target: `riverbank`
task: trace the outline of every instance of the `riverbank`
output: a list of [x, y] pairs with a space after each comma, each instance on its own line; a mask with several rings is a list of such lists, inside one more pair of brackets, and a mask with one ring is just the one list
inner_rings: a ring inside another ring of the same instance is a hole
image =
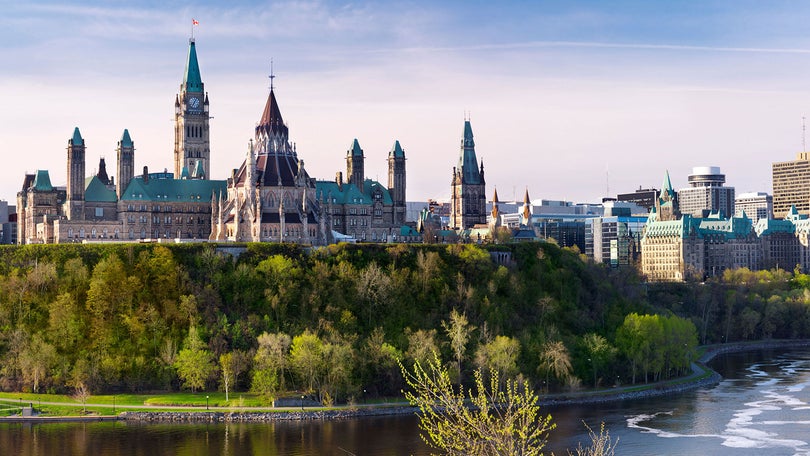
[[[418, 409], [400, 404], [383, 404], [379, 405], [358, 405], [331, 409], [295, 410], [291, 409], [254, 411], [250, 409], [202, 411], [175, 410], [171, 411], [129, 411], [116, 415], [76, 416], [38, 416], [22, 417], [18, 416], [0, 417], [0, 422], [44, 423], [72, 421], [113, 421], [117, 420], [133, 422], [261, 422], [303, 420], [334, 420], [357, 417], [414, 414]], [[692, 374], [686, 377], [645, 385], [630, 385], [602, 390], [542, 395], [538, 404], [545, 407], [596, 404], [641, 399], [681, 393], [687, 391], [714, 385], [723, 380], [720, 375], [706, 365], [713, 359], [723, 354], [766, 349], [781, 349], [810, 347], [810, 340], [767, 340], [702, 346], [703, 353], [692, 366]]]

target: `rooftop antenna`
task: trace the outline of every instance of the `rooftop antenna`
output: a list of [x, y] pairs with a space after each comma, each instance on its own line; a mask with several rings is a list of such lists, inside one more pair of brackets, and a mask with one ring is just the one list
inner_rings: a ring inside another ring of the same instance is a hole
[[802, 115], [802, 152], [806, 152], [807, 151], [806, 146], [806, 117]]
[[270, 73], [269, 77], [270, 81], [270, 88], [271, 92], [273, 91], [274, 87], [274, 80], [275, 76], [273, 70], [273, 60], [271, 57], [270, 66]]
[[609, 165], [606, 165], [606, 196], [610, 196], [609, 176]]

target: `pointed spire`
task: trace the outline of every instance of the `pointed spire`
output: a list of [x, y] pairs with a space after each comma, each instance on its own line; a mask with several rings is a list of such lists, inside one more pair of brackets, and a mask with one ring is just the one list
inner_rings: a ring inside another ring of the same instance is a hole
[[470, 120], [465, 120], [464, 131], [464, 139], [463, 139], [465, 147], [475, 147], [473, 136]]
[[271, 90], [261, 117], [256, 129], [257, 134], [261, 132], [268, 134], [276, 133], [286, 137], [288, 136], [288, 130], [284, 122], [273, 90]]
[[523, 201], [524, 205], [529, 205], [531, 201], [530, 200], [528, 190], [528, 188], [526, 188]]
[[481, 168], [479, 169], [475, 151], [472, 128], [469, 120], [465, 120], [463, 138], [461, 142], [461, 148], [459, 162], [457, 168], [462, 175], [462, 181], [466, 184], [479, 184], [483, 183], [482, 175], [483, 171], [483, 162], [481, 162]]
[[358, 140], [355, 138], [353, 141], [351, 148], [347, 151], [347, 155], [352, 156], [363, 156], [363, 151], [359, 144]]
[[84, 142], [78, 127], [75, 127], [73, 135], [70, 141], [72, 145], [76, 146], [80, 146], [84, 145]]
[[396, 158], [404, 158], [405, 154], [404, 155], [404, 151], [401, 147], [400, 142], [396, 140], [394, 145], [390, 152], [389, 153], [389, 157]]
[[110, 181], [106, 169], [106, 163], [104, 158], [102, 157], [99, 162], [99, 168], [97, 174], [98, 179], [105, 185], [109, 185]]
[[183, 83], [184, 90], [190, 92], [202, 92], [203, 88], [197, 56], [195, 44], [195, 40], [193, 38], [189, 40], [189, 49]]
[[668, 170], [666, 170], [665, 177], [663, 182], [661, 191], [664, 192], [670, 193], [670, 194], [674, 192], [671, 182], [670, 177]]
[[120, 142], [120, 146], [123, 147], [133, 147], [133, 142], [128, 131], [128, 129], [124, 129]]
[[495, 188], [492, 202], [495, 204], [499, 203], [498, 195], [497, 192], [497, 188]]

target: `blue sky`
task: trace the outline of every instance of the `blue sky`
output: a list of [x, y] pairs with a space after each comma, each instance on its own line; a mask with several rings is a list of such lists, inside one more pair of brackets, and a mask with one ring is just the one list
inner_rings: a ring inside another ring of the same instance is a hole
[[241, 161], [267, 95], [270, 58], [274, 59], [276, 94], [299, 154], [312, 176], [328, 180], [345, 168], [345, 152], [356, 137], [365, 151], [367, 176], [386, 181], [386, 152], [399, 139], [408, 157], [408, 200], [448, 197], [451, 172], [457, 160], [465, 112], [470, 112], [478, 156], [484, 160], [489, 194], [496, 185], [502, 200], [521, 195], [527, 186], [532, 197], [598, 202], [602, 197], [660, 184], [667, 168], [676, 188], [684, 187], [692, 166], [719, 165], [736, 191], [770, 191], [771, 162], [790, 160], [802, 149], [802, 116], [810, 116], [810, 3], [795, 1], [632, 1], [610, 2], [542, 1], [341, 2], [323, 1], [255, 2], [0, 2], [0, 62], [0, 141], [6, 160], [0, 171], [0, 198], [13, 201], [26, 172], [49, 168], [53, 183], [65, 183], [65, 145], [77, 125], [88, 144], [88, 173], [103, 155], [114, 170], [116, 140], [127, 127], [136, 145], [136, 168], [171, 169], [173, 104], [183, 73], [192, 17], [201, 22], [195, 32], [202, 76], [211, 100], [212, 177], [225, 178]]

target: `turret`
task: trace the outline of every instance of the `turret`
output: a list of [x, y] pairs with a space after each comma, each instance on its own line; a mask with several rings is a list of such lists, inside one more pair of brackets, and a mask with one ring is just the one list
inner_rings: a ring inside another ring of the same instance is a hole
[[348, 183], [356, 185], [359, 190], [363, 193], [363, 186], [365, 178], [364, 173], [364, 154], [362, 149], [359, 144], [358, 140], [355, 138], [350, 148], [347, 152], [346, 158], [347, 164], [347, 173]]
[[404, 224], [405, 220], [406, 204], [406, 175], [405, 154], [398, 140], [397, 140], [389, 153], [388, 160], [388, 190], [392, 197], [394, 207], [393, 216], [395, 225]]
[[118, 141], [117, 148], [116, 192], [119, 199], [120, 200], [134, 176], [134, 144], [127, 129], [125, 129], [120, 140]]
[[75, 127], [72, 138], [68, 140], [67, 155], [67, 182], [66, 195], [67, 215], [70, 220], [81, 220], [83, 217], [83, 206], [85, 190], [84, 182], [85, 178], [85, 154], [86, 146], [78, 127]]

